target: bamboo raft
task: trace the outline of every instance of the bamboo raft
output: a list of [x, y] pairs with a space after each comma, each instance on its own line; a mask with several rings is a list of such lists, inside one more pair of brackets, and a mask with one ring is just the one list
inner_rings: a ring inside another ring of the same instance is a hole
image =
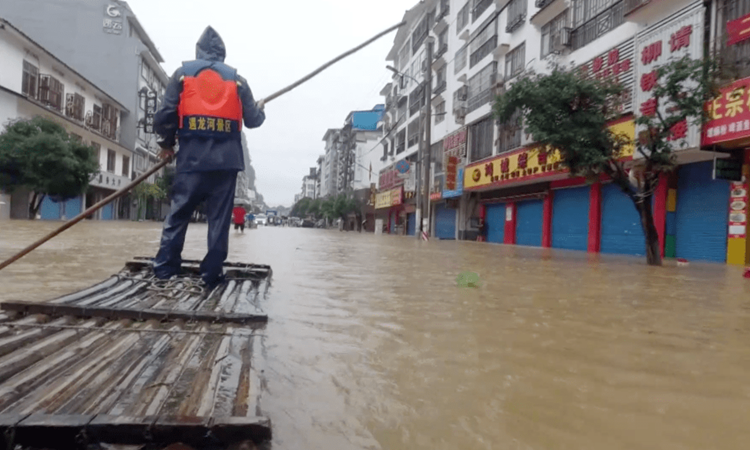
[[127, 263], [123, 271], [92, 287], [43, 303], [15, 301], [0, 304], [0, 433], [0, 450], [13, 449], [17, 444], [25, 448], [86, 448], [89, 444], [164, 445], [179, 442], [198, 448], [223, 448], [249, 440], [259, 443], [271, 438], [271, 423], [260, 411], [262, 372], [262, 331], [267, 318], [259, 308], [270, 284], [271, 270], [268, 266], [225, 263], [227, 281], [209, 292], [199, 283], [198, 261], [184, 261], [182, 275], [170, 281], [155, 280], [149, 258], [138, 258]]

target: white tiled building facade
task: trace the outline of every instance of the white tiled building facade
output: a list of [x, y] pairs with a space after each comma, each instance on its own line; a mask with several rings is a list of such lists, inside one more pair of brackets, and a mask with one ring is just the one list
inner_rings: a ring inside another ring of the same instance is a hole
[[[616, 76], [632, 94], [623, 107], [623, 117], [633, 128], [632, 119], [639, 114], [643, 96], [638, 94], [639, 78], [643, 74], [642, 53], [648, 36], [657, 36], [665, 45], [663, 63], [670, 56], [669, 41], [676, 31], [691, 23], [693, 32], [688, 39], [691, 55], [699, 56], [704, 44], [712, 44], [723, 31], [724, 23], [715, 19], [717, 10], [729, 10], [724, 16], [735, 19], [750, 11], [738, 12], [745, 3], [728, 0], [709, 4], [688, 0], [651, 1], [637, 0], [425, 0], [405, 13], [406, 25], [399, 30], [386, 60], [397, 72], [382, 91], [386, 104], [382, 180], [390, 180], [387, 186], [378, 186], [381, 194], [405, 178], [394, 173], [400, 160], [416, 163], [420, 129], [419, 125], [420, 109], [424, 102], [423, 86], [426, 70], [432, 70], [432, 97], [431, 150], [433, 164], [431, 234], [445, 239], [475, 239], [479, 233], [479, 204], [486, 204], [493, 197], [542, 195], [554, 188], [554, 182], [568, 178], [566, 174], [557, 172], [544, 179], [487, 183], [485, 187], [473, 185], [468, 193], [459, 172], [457, 186], [446, 187], [444, 144], [457, 145], [457, 170], [473, 168], [506, 154], [512, 155], [533, 146], [532, 138], [521, 127], [497, 123], [492, 114], [493, 99], [523, 74], [548, 72], [550, 62], [579, 67], [595, 76]], [[410, 206], [409, 193], [414, 187], [403, 181], [402, 198], [389, 191], [378, 207], [378, 214], [391, 231], [414, 230], [414, 206]], [[690, 131], [685, 147], [678, 152], [678, 164], [692, 164], [712, 159], [708, 152], [700, 151], [697, 132]], [[425, 52], [427, 38], [433, 39], [434, 61], [426, 61]], [[685, 48], [675, 50], [675, 55], [689, 51]], [[514, 217], [511, 210], [506, 217]]]

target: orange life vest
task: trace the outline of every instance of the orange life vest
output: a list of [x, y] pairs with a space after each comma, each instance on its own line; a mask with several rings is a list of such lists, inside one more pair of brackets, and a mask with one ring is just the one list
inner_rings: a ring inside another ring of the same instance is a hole
[[224, 80], [219, 73], [210, 69], [204, 69], [196, 76], [184, 76], [183, 81], [183, 87], [178, 108], [181, 131], [191, 134], [228, 136], [241, 132], [242, 112], [242, 105], [237, 90], [237, 83], [233, 80]]

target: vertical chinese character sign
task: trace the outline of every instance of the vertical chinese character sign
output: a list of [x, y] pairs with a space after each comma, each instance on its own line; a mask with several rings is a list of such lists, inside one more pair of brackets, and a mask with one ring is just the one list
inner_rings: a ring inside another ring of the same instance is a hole
[[445, 174], [444, 191], [455, 191], [459, 182], [459, 165], [461, 165], [466, 155], [467, 128], [464, 128], [445, 138], [443, 142], [444, 152], [444, 162]]
[[[705, 7], [699, 2], [688, 7], [667, 22], [658, 24], [637, 35], [635, 49], [636, 70], [635, 75], [635, 113], [644, 116], [653, 116], [658, 112], [665, 116], [670, 105], [660, 105], [653, 96], [653, 91], [658, 81], [657, 69], [673, 60], [688, 56], [694, 59], [702, 57], [703, 35], [702, 31]], [[673, 126], [669, 140], [676, 144], [675, 149], [696, 147], [700, 145], [700, 127], [684, 121]], [[636, 129], [636, 137], [646, 130], [642, 125]], [[637, 159], [641, 156], [637, 154], [633, 157]]]
[[157, 99], [157, 95], [155, 91], [152, 90], [148, 92], [146, 99], [146, 105], [145, 128], [145, 132], [150, 134], [154, 133], [154, 116], [156, 112]]

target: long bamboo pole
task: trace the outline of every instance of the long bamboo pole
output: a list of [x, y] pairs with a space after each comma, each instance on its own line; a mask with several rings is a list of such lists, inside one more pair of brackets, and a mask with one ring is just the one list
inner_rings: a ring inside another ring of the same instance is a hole
[[[26, 247], [8, 259], [0, 263], [0, 271], [20, 259], [48, 241], [81, 221], [114, 200], [123, 196], [139, 184], [168, 164], [171, 159], [165, 159], [137, 178], [123, 188], [100, 201], [72, 219], [66, 222], [60, 227]], [[262, 102], [267, 103], [301, 85], [332, 65], [350, 55], [360, 50], [375, 41], [405, 24], [407, 22], [404, 21], [387, 29], [356, 47], [340, 55], [289, 86], [265, 98]]]

